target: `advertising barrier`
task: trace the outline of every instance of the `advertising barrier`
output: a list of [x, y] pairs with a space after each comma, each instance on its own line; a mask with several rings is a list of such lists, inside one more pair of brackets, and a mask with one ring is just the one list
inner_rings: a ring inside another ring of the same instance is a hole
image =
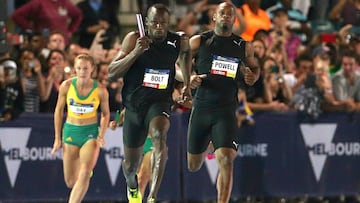
[[[360, 193], [360, 114], [339, 113], [322, 115], [316, 122], [308, 122], [298, 116], [295, 112], [281, 113], [272, 113], [268, 112], [255, 114], [256, 125], [252, 126], [245, 126], [239, 129], [238, 155], [234, 164], [234, 183], [232, 197], [256, 196], [261, 197], [273, 196], [286, 197], [312, 196], [355, 195]], [[0, 124], [0, 202], [15, 201], [62, 201], [67, 199], [70, 190], [66, 188], [63, 178], [61, 150], [54, 157], [50, 154], [54, 137], [53, 116], [49, 114], [23, 114], [18, 120]], [[168, 146], [169, 158], [161, 187], [158, 195], [159, 199], [180, 201], [185, 200], [204, 200], [216, 198], [216, 179], [218, 171], [215, 159], [207, 159], [199, 172], [192, 173], [187, 170], [186, 149], [186, 136], [188, 121], [188, 113], [173, 113], [171, 117], [171, 125], [168, 136]], [[126, 200], [126, 186], [121, 167], [123, 156], [122, 127], [114, 131], [109, 129], [105, 136], [106, 145], [101, 151], [85, 200], [89, 201], [100, 200]]]

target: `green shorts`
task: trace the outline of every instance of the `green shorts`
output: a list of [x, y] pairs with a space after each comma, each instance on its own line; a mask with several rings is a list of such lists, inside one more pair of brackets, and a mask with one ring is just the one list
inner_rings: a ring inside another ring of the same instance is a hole
[[124, 145], [130, 148], [137, 148], [141, 146], [145, 143], [146, 138], [148, 134], [149, 125], [152, 119], [158, 116], [164, 116], [169, 118], [171, 113], [170, 108], [170, 103], [163, 102], [161, 103], [154, 103], [148, 106], [142, 107], [142, 109], [138, 111], [135, 111], [127, 108], [124, 119], [123, 130], [123, 141]]
[[151, 137], [147, 137], [143, 148], [143, 155], [144, 155], [149, 152], [153, 150], [153, 146], [152, 139]]
[[65, 123], [63, 129], [63, 142], [67, 144], [74, 145], [80, 147], [84, 145], [88, 140], [93, 139], [97, 139], [98, 135], [98, 124], [96, 123], [88, 125], [80, 126], [67, 123]]
[[192, 154], [200, 154], [204, 152], [207, 148], [210, 141], [213, 143], [215, 150], [221, 147], [232, 148], [237, 150], [237, 143], [238, 139], [236, 139], [237, 128], [235, 112], [235, 108], [229, 107], [209, 111], [205, 109], [200, 110], [194, 107], [191, 113], [189, 123], [187, 143], [188, 148], [188, 152]]

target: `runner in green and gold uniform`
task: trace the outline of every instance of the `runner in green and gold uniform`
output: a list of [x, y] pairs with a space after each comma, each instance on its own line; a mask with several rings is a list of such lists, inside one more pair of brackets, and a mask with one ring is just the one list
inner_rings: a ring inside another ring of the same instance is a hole
[[[97, 83], [98, 82], [90, 77], [95, 68], [95, 63], [93, 58], [87, 54], [80, 54], [75, 58], [74, 65], [76, 73], [76, 77], [66, 80], [60, 85], [57, 103], [54, 114], [55, 138], [52, 151], [52, 155], [63, 146], [63, 163], [64, 177], [67, 187], [72, 188], [68, 202], [82, 202], [90, 183], [90, 178], [98, 158], [100, 150], [100, 147], [104, 146], [104, 138], [105, 132], [108, 126], [110, 115], [108, 99], [108, 93], [105, 87]], [[101, 106], [100, 130], [98, 127], [98, 116], [97, 109]], [[64, 115], [65, 105], [67, 108], [67, 115], [65, 124], [62, 126]]]

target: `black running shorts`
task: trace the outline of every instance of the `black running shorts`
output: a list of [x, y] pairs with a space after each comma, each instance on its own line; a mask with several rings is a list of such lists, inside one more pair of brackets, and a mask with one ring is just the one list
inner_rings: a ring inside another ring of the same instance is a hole
[[149, 125], [151, 121], [154, 117], [160, 116], [162, 115], [169, 118], [170, 114], [170, 104], [165, 102], [161, 103], [153, 103], [148, 106], [144, 106], [139, 110], [134, 111], [127, 108], [124, 119], [123, 130], [123, 139], [124, 145], [130, 148], [137, 148], [143, 145], [146, 139], [148, 133]]
[[188, 152], [192, 154], [200, 154], [204, 152], [207, 148], [210, 141], [212, 141], [215, 150], [221, 147], [233, 148], [237, 150], [236, 136], [237, 128], [236, 122], [235, 109], [231, 107], [222, 108], [210, 111], [202, 109], [200, 110], [194, 107], [192, 110], [189, 122], [188, 135], [187, 146], [188, 144]]

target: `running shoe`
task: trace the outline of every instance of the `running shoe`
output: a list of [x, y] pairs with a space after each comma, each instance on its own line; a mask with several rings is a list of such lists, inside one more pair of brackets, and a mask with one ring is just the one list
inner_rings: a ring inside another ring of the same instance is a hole
[[155, 198], [149, 198], [147, 201], [147, 203], [156, 203], [156, 202]]
[[132, 189], [128, 187], [127, 190], [127, 195], [129, 202], [130, 203], [142, 203], [142, 199], [141, 194], [138, 189], [139, 188]]

